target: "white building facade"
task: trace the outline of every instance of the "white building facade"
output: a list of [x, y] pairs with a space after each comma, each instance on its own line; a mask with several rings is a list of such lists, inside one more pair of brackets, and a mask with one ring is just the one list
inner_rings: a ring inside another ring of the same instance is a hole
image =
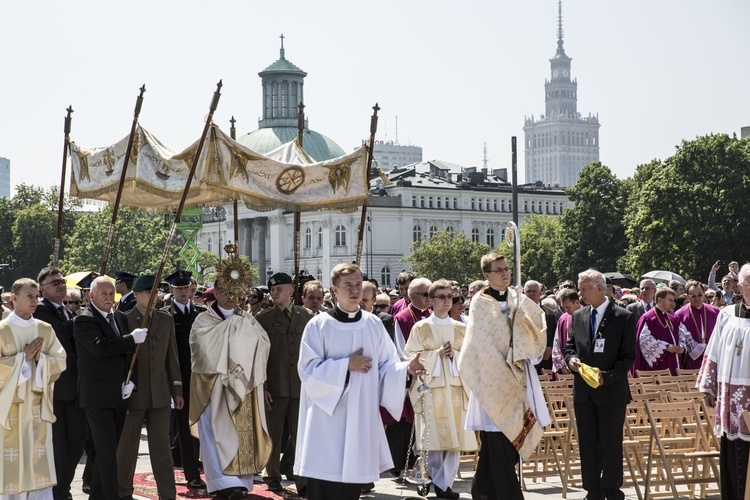
[[[395, 286], [395, 277], [410, 265], [401, 259], [409, 255], [412, 243], [418, 239], [426, 239], [439, 230], [465, 233], [470, 239], [495, 247], [501, 243], [507, 223], [512, 220], [512, 188], [503, 177], [471, 168], [456, 172], [440, 161], [430, 161], [393, 170], [387, 174], [393, 184], [386, 186], [377, 178], [371, 182], [371, 194], [360, 265], [367, 274], [385, 286]], [[336, 213], [329, 211], [304, 212], [301, 216], [300, 247], [300, 269], [330, 286], [330, 270], [337, 264], [355, 261], [361, 210], [350, 213]], [[278, 210], [270, 212], [255, 212], [240, 207], [238, 217], [240, 222], [239, 241], [240, 253], [247, 255], [264, 279], [272, 273], [282, 271], [293, 275], [294, 261], [294, 213]], [[561, 190], [521, 185], [518, 196], [520, 224], [534, 213], [556, 215], [572, 205]], [[199, 236], [198, 247], [218, 252], [218, 243], [233, 240], [232, 206], [226, 206], [226, 219], [205, 223]]]

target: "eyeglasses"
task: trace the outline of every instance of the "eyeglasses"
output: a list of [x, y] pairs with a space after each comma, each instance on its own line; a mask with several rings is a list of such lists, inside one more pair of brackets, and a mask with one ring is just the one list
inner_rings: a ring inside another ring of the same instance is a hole
[[414, 295], [421, 296], [426, 298], [430, 295], [429, 294], [428, 292], [414, 292], [409, 295]]
[[[704, 297], [704, 294], [689, 294], [687, 295], [691, 298], [695, 298]], [[712, 295], [711, 297], [713, 297]]]
[[493, 269], [486, 271], [489, 273], [498, 273], [502, 274], [509, 273], [510, 271], [510, 267], [504, 267], [506, 268]]
[[78, 301], [73, 300], [69, 301], [63, 301], [64, 306], [65, 305], [69, 305], [69, 304], [73, 305], [73, 304], [77, 305], [81, 304], [81, 301]]
[[705, 297], [710, 300], [712, 300], [717, 296], [713, 294], [709, 295], [707, 295], [709, 294], [705, 295]]
[[57, 279], [45, 283], [40, 286], [44, 286], [47, 285], [58, 286], [65, 285], [66, 283], [66, 281], [62, 279]]
[[440, 294], [441, 295], [437, 295], [433, 296], [433, 299], [444, 300], [452, 300], [453, 298], [453, 296], [452, 295], [448, 295]]
[[375, 304], [374, 307], [378, 309], [385, 309], [389, 307], [389, 304]]

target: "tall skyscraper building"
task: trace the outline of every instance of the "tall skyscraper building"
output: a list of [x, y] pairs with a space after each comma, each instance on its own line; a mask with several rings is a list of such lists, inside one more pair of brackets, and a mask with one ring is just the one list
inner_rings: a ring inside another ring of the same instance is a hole
[[0, 197], [4, 197], [10, 199], [11, 188], [10, 181], [10, 160], [6, 158], [0, 157]]
[[524, 133], [525, 137], [525, 183], [540, 182], [545, 185], [568, 187], [575, 184], [583, 167], [591, 163], [599, 160], [599, 120], [597, 115], [582, 116], [577, 110], [577, 79], [571, 79], [571, 58], [564, 52], [561, 6], [561, 0], [559, 0], [558, 10], [557, 51], [550, 61], [551, 79], [545, 81], [545, 97], [546, 107], [545, 114], [536, 119], [533, 115], [525, 119]]

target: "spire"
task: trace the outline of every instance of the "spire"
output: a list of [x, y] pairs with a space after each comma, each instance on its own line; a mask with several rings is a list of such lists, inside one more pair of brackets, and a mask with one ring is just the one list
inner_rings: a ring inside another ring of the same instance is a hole
[[285, 59], [285, 52], [283, 44], [284, 40], [284, 36], [282, 33], [280, 36], [281, 42], [280, 55], [280, 59]]
[[[557, 33], [558, 39], [558, 49], [562, 50], [563, 46], [563, 39], [562, 16], [562, 0], [558, 0], [558, 29]], [[283, 45], [283, 39], [282, 41], [282, 47]]]

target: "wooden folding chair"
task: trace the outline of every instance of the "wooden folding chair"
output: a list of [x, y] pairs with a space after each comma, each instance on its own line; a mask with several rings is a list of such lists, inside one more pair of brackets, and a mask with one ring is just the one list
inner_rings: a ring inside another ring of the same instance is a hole
[[[710, 449], [708, 440], [704, 433], [696, 405], [691, 401], [685, 401], [665, 403], [654, 403], [646, 401], [645, 406], [651, 428], [651, 434], [644, 486], [646, 498], [664, 495], [652, 495], [651, 491], [654, 486], [662, 484], [668, 485], [673, 499], [679, 499], [679, 495], [695, 495], [695, 486], [700, 485], [700, 498], [705, 497], [707, 487], [712, 484], [718, 485], [719, 470], [718, 463], [719, 453]], [[655, 471], [663, 471], [664, 477], [660, 477]], [[687, 489], [678, 489], [678, 486], [687, 486]]]
[[692, 386], [692, 390], [694, 390], [696, 385], [696, 376], [691, 374], [685, 374], [681, 375], [660, 375], [658, 378], [658, 383], [661, 384], [672, 383], [676, 383], [683, 387]]
[[564, 444], [565, 448], [565, 473], [563, 477], [562, 490], [562, 497], [566, 498], [568, 490], [570, 486], [582, 483], [580, 464], [580, 454], [577, 433], [577, 426], [576, 422], [573, 398], [572, 394], [563, 396], [564, 407], [567, 411], [567, 425], [564, 418], [558, 418], [557, 427], [565, 427], [566, 433]]
[[699, 371], [699, 369], [691, 369], [677, 368], [676, 371], [677, 375], [684, 375], [688, 374], [693, 375], [697, 377], [697, 375]]
[[468, 451], [464, 451], [460, 452], [459, 457], [459, 468], [457, 472], [457, 478], [462, 479], [461, 471], [461, 467], [469, 467], [471, 471], [476, 471], [478, 462], [479, 452], [481, 446], [480, 431], [475, 431], [476, 440], [477, 444], [477, 450], [472, 452]]
[[639, 500], [643, 499], [642, 485], [644, 481], [651, 429], [644, 403], [646, 401], [657, 403], [667, 402], [665, 396], [659, 392], [649, 392], [642, 394], [632, 394], [632, 400], [627, 409], [624, 429], [623, 446], [625, 481], [624, 485], [632, 486], [635, 490]]
[[656, 377], [666, 375], [671, 375], [671, 371], [668, 369], [663, 369], [661, 370], [636, 370], [636, 374], [637, 378], [647, 377], [651, 376]]

